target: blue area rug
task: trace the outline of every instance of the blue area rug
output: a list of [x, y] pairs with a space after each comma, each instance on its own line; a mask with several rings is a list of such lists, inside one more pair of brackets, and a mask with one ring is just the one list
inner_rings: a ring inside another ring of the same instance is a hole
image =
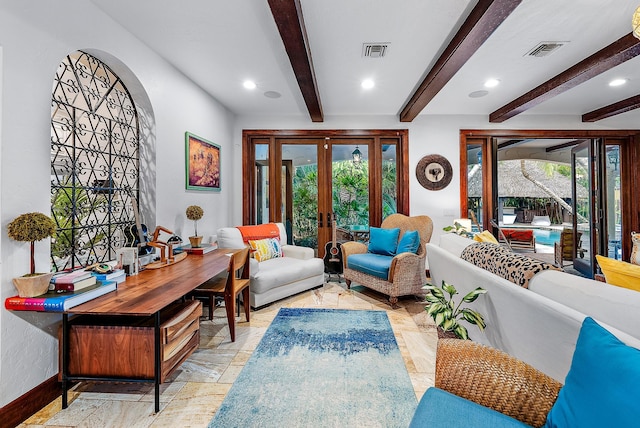
[[418, 404], [411, 382], [391, 328], [386, 312], [374, 311], [282, 308], [266, 332], [258, 346], [236, 380], [208, 427], [407, 427]]

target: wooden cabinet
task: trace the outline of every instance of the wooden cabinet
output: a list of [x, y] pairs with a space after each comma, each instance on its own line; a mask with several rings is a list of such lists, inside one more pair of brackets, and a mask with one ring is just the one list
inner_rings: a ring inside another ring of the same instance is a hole
[[[69, 357], [68, 376], [87, 377], [141, 379], [155, 379], [154, 367], [155, 321], [153, 316], [142, 317], [132, 316], [111, 316], [107, 315], [95, 316], [80, 315], [69, 320]], [[196, 300], [190, 300], [185, 302], [176, 302], [163, 309], [160, 314], [160, 341], [161, 371], [160, 382], [164, 382], [169, 375], [198, 347], [200, 338], [199, 319], [202, 314], [202, 303]]]

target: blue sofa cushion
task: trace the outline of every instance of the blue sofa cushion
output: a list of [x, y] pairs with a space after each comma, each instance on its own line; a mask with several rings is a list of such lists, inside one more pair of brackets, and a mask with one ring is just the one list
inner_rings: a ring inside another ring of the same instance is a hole
[[640, 350], [626, 345], [588, 316], [583, 322], [577, 342], [569, 372], [556, 402], [547, 416], [545, 427], [623, 427], [638, 426], [640, 419], [640, 406], [637, 401], [640, 396]]
[[392, 257], [369, 253], [357, 254], [350, 255], [347, 259], [347, 266], [351, 269], [387, 280], [388, 278], [390, 266], [392, 261]]
[[420, 237], [418, 231], [406, 231], [400, 240], [397, 247], [396, 254], [405, 253], [403, 252], [417, 253], [420, 243]]
[[399, 228], [390, 229], [386, 229], [374, 227], [370, 227], [370, 233], [368, 249], [369, 253], [391, 256], [395, 255], [397, 247], [400, 230]]
[[493, 410], [440, 389], [432, 387], [425, 392], [418, 406], [411, 422], [410, 428], [433, 427], [460, 428], [475, 428], [530, 427], [515, 419]]

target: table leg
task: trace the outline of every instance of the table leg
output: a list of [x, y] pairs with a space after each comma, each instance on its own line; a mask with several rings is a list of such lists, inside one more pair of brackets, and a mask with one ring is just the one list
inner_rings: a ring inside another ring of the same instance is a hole
[[161, 368], [160, 331], [160, 310], [155, 315], [155, 378], [155, 412], [158, 413], [160, 409], [160, 388], [161, 372]]
[[65, 409], [68, 407], [68, 360], [69, 354], [68, 331], [69, 328], [68, 323], [68, 314], [64, 313], [62, 320], [62, 338], [61, 336], [62, 344], [62, 408]]

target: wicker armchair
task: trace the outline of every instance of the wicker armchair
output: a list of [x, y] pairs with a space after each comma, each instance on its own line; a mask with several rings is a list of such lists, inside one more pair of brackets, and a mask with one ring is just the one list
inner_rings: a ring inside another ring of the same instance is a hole
[[427, 283], [425, 268], [426, 250], [425, 246], [430, 240], [433, 229], [432, 219], [427, 216], [421, 216], [409, 217], [402, 214], [391, 214], [382, 223], [381, 228], [400, 228], [400, 238], [406, 231], [417, 230], [420, 236], [420, 245], [416, 254], [410, 253], [402, 253], [395, 256], [391, 263], [387, 280], [376, 277], [353, 269], [348, 268], [348, 255], [367, 253], [367, 245], [359, 242], [346, 242], [342, 244], [343, 271], [346, 284], [350, 287], [352, 281], [382, 293], [389, 296], [389, 303], [395, 308], [399, 296], [419, 294], [423, 292], [422, 287]]
[[529, 425], [539, 427], [544, 425], [548, 413], [555, 402], [562, 384], [523, 362], [499, 350], [469, 341], [454, 339], [439, 339], [436, 360], [436, 373], [435, 386], [456, 395], [507, 415]]

